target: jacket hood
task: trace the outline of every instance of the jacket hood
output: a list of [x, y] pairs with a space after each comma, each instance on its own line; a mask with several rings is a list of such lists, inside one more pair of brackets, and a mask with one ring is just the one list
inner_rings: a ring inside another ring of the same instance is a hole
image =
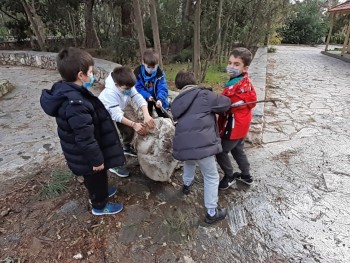
[[177, 118], [181, 117], [190, 107], [197, 96], [201, 89], [196, 86], [187, 86], [185, 91], [184, 89], [177, 97], [176, 97], [172, 105], [172, 109], [171, 110], [174, 117]]
[[47, 115], [54, 117], [58, 117], [58, 111], [64, 101], [68, 99], [82, 99], [81, 92], [82, 91], [78, 91], [84, 89], [73, 83], [66, 82], [62, 81], [59, 81], [52, 86], [51, 90], [44, 89], [40, 98], [40, 103], [42, 108]]

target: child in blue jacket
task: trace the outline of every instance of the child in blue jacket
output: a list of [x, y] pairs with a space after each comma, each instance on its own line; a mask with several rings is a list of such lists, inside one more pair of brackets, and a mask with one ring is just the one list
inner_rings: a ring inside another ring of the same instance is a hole
[[162, 111], [169, 108], [169, 104], [167, 99], [168, 95], [168, 89], [164, 73], [159, 67], [159, 58], [158, 54], [151, 49], [146, 49], [143, 55], [143, 64], [139, 65], [134, 71], [137, 81], [135, 86], [137, 90], [144, 98], [147, 101], [149, 114], [152, 116], [153, 112], [154, 107], [159, 117], [167, 117], [167, 114]]

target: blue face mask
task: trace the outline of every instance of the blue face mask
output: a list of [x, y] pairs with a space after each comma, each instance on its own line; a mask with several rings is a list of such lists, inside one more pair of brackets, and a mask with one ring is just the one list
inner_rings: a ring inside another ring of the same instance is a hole
[[132, 92], [132, 90], [130, 89], [126, 89], [128, 90], [121, 90], [121, 92], [122, 94], [127, 96], [131, 96]]
[[227, 74], [231, 77], [236, 77], [242, 74], [239, 69], [237, 69], [231, 66], [227, 66], [226, 69]]
[[87, 88], [91, 87], [95, 80], [93, 74], [91, 74], [90, 77], [90, 81], [88, 82], [83, 82], [83, 85], [81, 85], [85, 88]]

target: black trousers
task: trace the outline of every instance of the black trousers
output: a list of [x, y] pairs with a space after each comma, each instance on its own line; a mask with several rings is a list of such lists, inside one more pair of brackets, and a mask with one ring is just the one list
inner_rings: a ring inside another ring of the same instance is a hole
[[237, 162], [238, 166], [242, 173], [242, 175], [249, 175], [250, 173], [250, 165], [246, 155], [244, 151], [244, 137], [243, 139], [233, 140], [228, 140], [222, 139], [222, 144], [223, 152], [220, 153], [216, 155], [216, 158], [219, 165], [223, 171], [225, 176], [232, 177], [233, 173], [233, 167], [231, 161], [229, 157], [229, 153], [231, 153], [235, 161]]
[[168, 116], [162, 112], [162, 110], [160, 108], [156, 107], [156, 103], [153, 101], [148, 101], [148, 110], [151, 117], [153, 113], [153, 109], [154, 107], [159, 118], [160, 117], [167, 118]]
[[88, 191], [89, 195], [89, 197], [92, 203], [92, 207], [96, 209], [103, 209], [105, 206], [108, 200], [108, 178], [107, 171], [105, 168], [104, 170], [91, 173], [84, 175], [84, 184]]
[[122, 138], [123, 146], [124, 144], [124, 149], [125, 149], [129, 148], [134, 136], [135, 131], [134, 130], [133, 128], [123, 124], [119, 122], [117, 122], [117, 126]]

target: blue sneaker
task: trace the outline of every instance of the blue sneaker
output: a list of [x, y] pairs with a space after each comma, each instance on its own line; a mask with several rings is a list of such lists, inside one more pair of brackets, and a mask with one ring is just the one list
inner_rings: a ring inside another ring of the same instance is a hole
[[[108, 189], [108, 197], [113, 197], [118, 192], [116, 187], [112, 186], [109, 186]], [[90, 206], [92, 204], [91, 199], [89, 199]]]
[[129, 172], [124, 166], [120, 166], [118, 167], [110, 168], [109, 170], [110, 172], [115, 174], [119, 176], [120, 177], [127, 177], [129, 176]]
[[123, 209], [123, 204], [119, 203], [111, 203], [109, 201], [103, 209], [98, 209], [92, 208], [92, 214], [95, 215], [109, 215], [116, 214], [122, 211]]

